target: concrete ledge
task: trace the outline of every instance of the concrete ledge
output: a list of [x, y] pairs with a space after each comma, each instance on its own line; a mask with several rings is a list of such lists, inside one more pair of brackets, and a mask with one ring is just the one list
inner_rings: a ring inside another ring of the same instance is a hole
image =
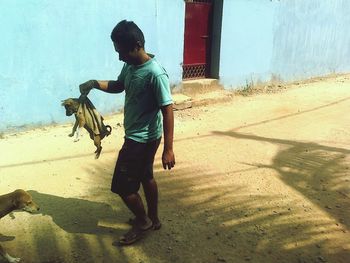
[[216, 79], [197, 79], [193, 80], [185, 80], [177, 87], [174, 90], [175, 93], [179, 93], [187, 95], [192, 97], [202, 93], [209, 92], [216, 90], [223, 90], [223, 87], [218, 83], [220, 82]]
[[189, 97], [183, 94], [177, 93], [172, 95], [174, 103], [173, 108], [176, 110], [182, 110], [187, 108], [191, 108], [192, 106], [192, 101], [191, 97]]
[[197, 79], [195, 80], [188, 80], [184, 81], [177, 87], [173, 89], [173, 97], [174, 103], [173, 108], [176, 110], [181, 110], [193, 107], [199, 106], [203, 106], [216, 103], [221, 103], [230, 101], [233, 97], [233, 93], [224, 89], [219, 83], [217, 79]]
[[217, 103], [223, 103], [231, 101], [233, 97], [234, 96], [232, 92], [219, 90], [221, 91], [215, 91], [204, 93], [203, 93], [192, 98], [183, 94], [173, 94], [173, 98], [174, 102], [173, 106], [174, 110], [182, 110], [193, 107], [204, 106]]
[[214, 91], [206, 93], [201, 94], [192, 99], [192, 107], [202, 106], [211, 105], [209, 104], [223, 103], [228, 102], [232, 100], [234, 95], [233, 94], [232, 92], [224, 90], [217, 90], [219, 91]]

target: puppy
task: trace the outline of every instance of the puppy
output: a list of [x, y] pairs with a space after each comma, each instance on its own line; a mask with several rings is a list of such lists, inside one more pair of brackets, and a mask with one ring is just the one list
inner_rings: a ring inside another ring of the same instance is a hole
[[61, 105], [65, 107], [66, 112], [66, 116], [70, 116], [74, 114], [76, 120], [71, 133], [69, 134], [70, 138], [76, 135], [74, 142], [78, 141], [79, 137], [80, 129], [83, 127], [88, 131], [91, 139], [93, 140], [96, 147], [95, 155], [95, 159], [98, 159], [102, 150], [101, 141], [104, 137], [110, 135], [112, 129], [111, 126], [103, 124], [103, 117], [98, 113], [93, 105], [90, 100], [86, 97], [81, 97], [78, 99], [74, 98], [70, 98], [63, 100]]
[[[32, 197], [25, 191], [21, 189], [18, 189], [13, 192], [3, 195], [0, 196], [0, 218], [4, 217], [5, 216], [15, 210], [22, 210], [31, 213], [37, 212], [39, 210], [39, 206], [33, 202]], [[0, 246], [0, 254], [6, 261], [11, 263], [15, 263], [20, 261], [20, 258], [16, 258], [9, 255], [1, 245]]]

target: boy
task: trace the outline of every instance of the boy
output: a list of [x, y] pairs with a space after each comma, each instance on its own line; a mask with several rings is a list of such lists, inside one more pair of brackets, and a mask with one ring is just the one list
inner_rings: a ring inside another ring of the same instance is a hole
[[[111, 191], [119, 195], [128, 208], [136, 216], [131, 221], [132, 229], [119, 239], [119, 245], [129, 245], [140, 239], [148, 229], [159, 229], [161, 225], [158, 215], [158, 191], [157, 184], [153, 176], [153, 164], [155, 154], [161, 141], [162, 131], [164, 131], [164, 147], [162, 157], [163, 169], [172, 169], [175, 164], [175, 158], [173, 150], [173, 137], [174, 121], [171, 96], [168, 77], [166, 72], [151, 54], [146, 53], [144, 47], [145, 40], [142, 32], [134, 22], [123, 20], [116, 25], [111, 34], [115, 50], [119, 55], [119, 60], [125, 62], [117, 81], [104, 81], [90, 80], [80, 85], [80, 92], [86, 96], [93, 87], [109, 93], [118, 93], [125, 91], [124, 119], [125, 141], [119, 153], [112, 180]], [[138, 192], [141, 183], [143, 187], [148, 210], [146, 214], [142, 200]]]

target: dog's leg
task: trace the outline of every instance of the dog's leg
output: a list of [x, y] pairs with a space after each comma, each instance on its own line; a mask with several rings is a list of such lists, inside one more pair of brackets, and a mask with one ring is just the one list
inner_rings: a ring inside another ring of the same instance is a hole
[[15, 263], [20, 262], [20, 258], [15, 258], [9, 255], [0, 244], [0, 255], [9, 262], [11, 263]]
[[101, 141], [101, 139], [99, 135], [95, 135], [94, 138], [94, 144], [96, 147], [97, 148], [95, 152], [95, 159], [98, 159], [102, 150]]
[[74, 126], [73, 125], [72, 131], [69, 135], [69, 137], [73, 137], [77, 129], [78, 125], [78, 120], [76, 120]]
[[79, 127], [76, 129], [74, 142], [75, 142], [79, 141], [80, 127]]
[[74, 142], [80, 141], [79, 140], [79, 138], [81, 126], [81, 122], [78, 116], [77, 115], [76, 113], [75, 115], [76, 121], [73, 128], [72, 132], [73, 136], [75, 131], [75, 137]]
[[79, 141], [79, 137], [81, 129], [83, 129], [85, 125], [85, 120], [81, 114], [77, 114], [75, 115], [76, 117], [76, 123], [78, 127], [77, 126], [76, 133], [76, 137], [74, 141], [75, 142]]

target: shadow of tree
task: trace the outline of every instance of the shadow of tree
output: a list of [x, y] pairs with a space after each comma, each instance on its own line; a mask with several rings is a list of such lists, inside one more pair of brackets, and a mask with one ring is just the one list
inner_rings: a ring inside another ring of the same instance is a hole
[[274, 158], [272, 167], [280, 173], [282, 180], [295, 189], [302, 193], [310, 200], [341, 223], [345, 225], [350, 229], [349, 207], [350, 207], [350, 194], [348, 185], [349, 179], [349, 155], [350, 151], [346, 151], [334, 149], [330, 149], [326, 150], [316, 144], [301, 144], [282, 151]]
[[263, 141], [272, 143], [287, 147], [280, 151], [273, 160], [272, 164], [267, 166], [262, 164], [249, 164], [258, 167], [266, 167], [276, 170], [280, 175], [282, 180], [304, 195], [311, 201], [346, 225], [348, 229], [350, 228], [349, 213], [348, 209], [343, 209], [350, 206], [350, 194], [347, 182], [350, 182], [349, 173], [349, 168], [350, 150], [342, 148], [336, 147], [325, 146], [314, 143], [302, 142], [298, 142], [287, 140], [275, 139], [252, 135], [248, 135], [235, 132], [216, 132], [214, 133], [243, 139]]
[[[254, 167], [221, 173], [179, 159], [175, 170], [165, 172], [158, 160], [155, 165], [155, 174], [160, 190], [160, 210], [163, 226], [161, 231], [153, 232], [134, 247], [141, 255], [142, 262], [215, 262], [219, 261], [234, 262], [262, 262], [292, 262], [348, 262], [350, 251], [345, 248], [335, 247], [332, 251], [328, 251], [330, 241], [327, 237], [340, 231], [331, 221], [320, 221], [317, 225], [307, 212], [308, 207], [303, 207], [299, 210], [291, 209], [295, 204], [288, 203], [281, 194], [271, 195], [259, 195], [239, 185], [235, 185], [232, 176], [251, 172], [257, 169], [275, 169], [284, 182], [318, 205], [322, 210], [339, 219], [344, 218], [343, 224], [348, 227], [347, 219], [342, 215], [349, 215], [348, 210], [327, 209], [327, 205], [332, 206], [348, 207], [346, 188], [341, 182], [344, 178], [343, 172], [347, 169], [344, 161], [349, 152], [347, 149], [300, 142], [261, 137], [233, 132], [213, 132], [212, 137], [206, 136], [206, 140], [212, 139], [218, 136], [228, 136], [237, 138], [268, 142], [282, 146], [269, 167], [261, 164], [248, 164]], [[91, 195], [100, 198], [110, 199], [109, 187], [114, 163], [105, 163], [94, 167], [99, 175], [98, 184], [106, 185], [105, 189], [92, 186], [90, 190]], [[312, 195], [311, 187], [303, 187], [304, 182], [317, 188], [318, 180], [324, 180], [329, 189], [328, 193], [334, 197], [334, 203], [326, 204]], [[136, 252], [131, 248], [119, 248], [119, 252], [130, 262], [139, 262], [132, 259]], [[124, 210], [124, 217], [128, 218], [128, 211]], [[333, 173], [329, 179], [329, 172]], [[199, 147], [198, 151], [205, 150]], [[107, 172], [105, 167], [110, 167]], [[86, 167], [87, 171], [92, 167]]]
[[41, 214], [50, 216], [55, 224], [65, 231], [69, 233], [98, 234], [104, 234], [113, 233], [116, 229], [109, 227], [101, 226], [97, 223], [102, 220], [113, 221], [119, 217], [117, 212], [111, 208], [108, 204], [73, 198], [63, 198], [63, 197], [46, 194], [31, 190], [28, 191], [36, 202], [40, 204], [40, 210]]
[[[216, 131], [213, 134], [248, 140], [267, 142], [278, 145], [281, 149], [274, 157], [271, 165], [266, 165], [258, 163], [248, 164], [256, 167], [273, 169], [277, 171], [282, 181], [300, 193], [319, 208], [322, 212], [327, 214], [336, 221], [335, 223], [325, 222], [314, 225], [311, 218], [309, 218], [307, 213], [303, 216], [298, 214], [292, 215], [297, 217], [296, 223], [291, 223], [286, 220], [281, 225], [282, 222], [274, 224], [274, 230], [278, 229], [279, 234], [284, 238], [272, 246], [276, 248], [278, 244], [309, 243], [311, 244], [303, 247], [303, 251], [309, 252], [309, 258], [299, 257], [306, 262], [313, 259], [310, 256], [315, 249], [315, 245], [321, 253], [324, 243], [330, 243], [326, 235], [341, 233], [346, 237], [350, 227], [350, 213], [349, 209], [350, 205], [349, 186], [349, 157], [350, 150], [342, 148], [321, 145], [314, 143], [300, 142], [270, 138], [248, 134], [244, 134], [233, 131], [224, 132]], [[330, 262], [348, 262], [350, 259], [350, 251], [346, 246], [342, 248], [335, 245], [334, 251], [323, 251]], [[289, 214], [291, 217], [292, 214], [288, 207], [279, 207], [278, 210], [283, 210], [282, 218]], [[286, 251], [280, 246], [279, 250], [284, 251], [285, 256], [289, 254], [294, 250], [298, 254], [298, 248], [290, 248]], [[309, 212], [311, 208], [303, 204], [304, 212]], [[324, 257], [313, 255], [320, 261], [326, 260]], [[265, 218], [265, 223], [272, 222], [271, 219]], [[256, 224], [253, 219], [249, 224]], [[292, 233], [289, 229], [295, 229]], [[278, 240], [274, 239], [273, 243]]]
[[[344, 227], [349, 228], [349, 211], [348, 188], [344, 183], [348, 175], [347, 159], [349, 155], [349, 150], [315, 144], [270, 138], [227, 131], [229, 132], [214, 132], [210, 136], [206, 136], [205, 140], [215, 140], [219, 137], [226, 136], [234, 138], [267, 142], [280, 146], [270, 166], [251, 162], [251, 168], [219, 172], [219, 164], [213, 164], [214, 169], [210, 169], [201, 163], [178, 159], [175, 170], [164, 171], [158, 157], [155, 166], [155, 175], [160, 189], [159, 206], [163, 226], [160, 231], [153, 231], [143, 240], [131, 247], [114, 248], [111, 242], [125, 230], [115, 226], [119, 223], [123, 223], [131, 215], [117, 196], [111, 193], [109, 189], [115, 160], [102, 161], [84, 165], [85, 171], [91, 171], [93, 166], [95, 173], [91, 179], [84, 182], [89, 185], [86, 198], [64, 198], [31, 191], [34, 198], [41, 205], [43, 214], [51, 216], [53, 221], [64, 233], [59, 233], [53, 226], [42, 226], [50, 236], [36, 232], [34, 236], [36, 253], [38, 258], [41, 251], [49, 248], [52, 252], [52, 258], [40, 262], [125, 262], [130, 263], [187, 262], [191, 263], [234, 262], [337, 262], [346, 263], [350, 257], [349, 249], [334, 246], [332, 251], [326, 249], [331, 241], [329, 237], [341, 230], [331, 221], [319, 221], [316, 226], [307, 205], [300, 210], [294, 209], [295, 204], [291, 204], [289, 199], [279, 193], [259, 194], [244, 186], [236, 183], [235, 176], [246, 176], [255, 171], [262, 172], [266, 169], [274, 169], [282, 181], [314, 203], [324, 212], [337, 219]], [[100, 226], [101, 219], [110, 223], [111, 227]], [[60, 239], [65, 239], [68, 246], [61, 247]], [[198, 151], [205, 151], [204, 146], [199, 144]], [[228, 147], [235, 143], [227, 140]], [[68, 257], [61, 256], [68, 251]], [[320, 190], [327, 198], [320, 195]], [[183, 142], [188, 144], [189, 140]]]

